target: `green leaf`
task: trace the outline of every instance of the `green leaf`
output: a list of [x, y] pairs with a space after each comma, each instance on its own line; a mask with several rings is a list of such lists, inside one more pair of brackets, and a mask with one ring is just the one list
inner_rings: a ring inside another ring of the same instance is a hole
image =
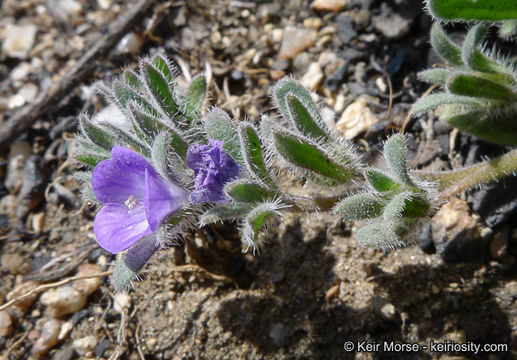
[[112, 93], [114, 97], [120, 106], [123, 111], [127, 111], [128, 102], [133, 101], [143, 108], [147, 112], [154, 116], [158, 116], [156, 109], [147, 101], [139, 94], [137, 93], [131, 88], [125, 84], [118, 80], [114, 80], [112, 84]]
[[191, 123], [195, 121], [201, 112], [205, 102], [207, 94], [207, 83], [205, 75], [197, 75], [192, 81], [188, 90], [184, 97], [183, 104], [182, 102], [181, 109], [182, 113], [184, 114]]
[[266, 189], [259, 184], [255, 183], [249, 179], [239, 179], [228, 183], [225, 186], [225, 191], [228, 196], [234, 200], [238, 202], [250, 203], [254, 203], [264, 201], [272, 197], [272, 194]]
[[241, 152], [240, 142], [235, 130], [234, 124], [228, 115], [222, 109], [216, 108], [212, 108], [207, 114], [202, 121], [208, 138], [223, 141], [223, 149], [237, 162], [243, 166], [243, 158]]
[[152, 146], [151, 157], [153, 162], [153, 166], [160, 175], [164, 178], [173, 178], [173, 180], [183, 183], [187, 183], [190, 179], [184, 175], [185, 173], [185, 165], [184, 160], [176, 151], [175, 158], [171, 152], [174, 148], [171, 144], [172, 141], [170, 133], [164, 132], [157, 135]]
[[447, 85], [450, 92], [455, 94], [469, 96], [506, 101], [513, 101], [517, 100], [517, 95], [512, 90], [501, 84], [465, 73], [460, 73], [452, 76], [449, 80]]
[[110, 123], [104, 123], [103, 126], [112, 132], [116, 137], [118, 141], [128, 145], [135, 149], [136, 151], [145, 156], [150, 156], [149, 146], [138, 138], [137, 135], [131, 133], [125, 130]]
[[398, 218], [387, 220], [379, 220], [371, 223], [358, 230], [357, 234], [358, 242], [364, 246], [379, 249], [394, 249], [406, 246], [408, 241], [407, 238], [415, 228], [418, 223], [418, 221], [414, 219]]
[[259, 234], [267, 229], [271, 225], [275, 223], [280, 215], [279, 211], [281, 207], [279, 203], [273, 202], [267, 202], [255, 206], [248, 214], [243, 221], [242, 228], [242, 236], [244, 241], [249, 247], [256, 248]]
[[331, 158], [316, 144], [307, 139], [288, 131], [284, 131], [274, 127], [273, 132], [275, 150], [284, 160], [293, 165], [309, 171], [329, 180], [336, 183], [346, 183], [356, 176], [355, 169], [346, 167], [336, 162]]
[[94, 143], [98, 145], [104, 149], [110, 151], [115, 144], [115, 139], [114, 135], [110, 133], [105, 129], [104, 129], [90, 121], [84, 114], [81, 114], [79, 118], [80, 128], [83, 135], [84, 135]]
[[341, 217], [346, 221], [351, 221], [377, 217], [381, 215], [383, 209], [387, 202], [379, 196], [368, 193], [363, 194], [358, 194], [342, 200], [333, 208], [333, 212]]
[[513, 0], [431, 0], [427, 0], [430, 11], [433, 16], [442, 20], [447, 20], [460, 21], [464, 20], [487, 21], [496, 21], [517, 18], [517, 3]]
[[128, 69], [126, 69], [125, 71], [124, 69], [123, 77], [126, 84], [130, 87], [136, 91], [140, 92], [144, 89], [144, 85], [140, 79], [137, 74], [136, 74], [132, 71]]
[[158, 104], [159, 104], [167, 115], [174, 116], [179, 111], [175, 101], [172, 87], [172, 83], [167, 80], [157, 68], [144, 61], [141, 64], [141, 71], [146, 85], [150, 93]]
[[264, 162], [264, 158], [258, 134], [253, 125], [245, 122], [241, 122], [237, 129], [240, 141], [244, 161], [247, 171], [258, 179], [272, 186], [273, 183], [270, 178]]
[[430, 36], [431, 45], [441, 58], [446, 61], [453, 65], [458, 66], [463, 66], [463, 62], [461, 56], [461, 51], [460, 47], [453, 42], [449, 38], [445, 33], [439, 23], [434, 23], [432, 26]]
[[418, 78], [423, 81], [434, 84], [443, 86], [445, 85], [447, 80], [450, 75], [450, 70], [442, 68], [437, 68], [433, 69], [430, 69], [422, 71], [420, 71], [417, 75]]
[[500, 25], [499, 32], [499, 36], [504, 39], [509, 39], [517, 35], [517, 19], [509, 19], [511, 20], [506, 20], [501, 23]]
[[429, 203], [419, 195], [409, 192], [402, 192], [393, 197], [389, 202], [384, 209], [383, 216], [385, 220], [402, 217], [424, 217], [428, 215], [430, 207]]
[[406, 146], [405, 137], [401, 134], [395, 134], [390, 137], [384, 144], [384, 156], [396, 179], [404, 184], [411, 186], [415, 186], [412, 181], [408, 175], [406, 163]]
[[401, 185], [394, 180], [390, 177], [382, 172], [376, 169], [370, 168], [365, 171], [365, 176], [368, 181], [374, 189], [380, 192], [385, 192], [392, 191], [398, 189]]
[[322, 137], [328, 137], [327, 127], [323, 120], [319, 111], [308, 90], [303, 87], [298, 81], [288, 77], [284, 77], [276, 84], [273, 90], [273, 98], [277, 104], [280, 112], [284, 118], [288, 119], [293, 126], [302, 134], [316, 140]]
[[487, 105], [486, 101], [480, 100], [482, 99], [472, 97], [446, 93], [438, 93], [425, 96], [421, 98], [414, 103], [410, 113], [416, 114], [424, 112], [430, 110], [435, 110], [439, 106], [449, 104], [460, 104], [465, 105], [473, 109], [484, 109]]
[[504, 113], [496, 117], [497, 110], [491, 112], [483, 111], [474, 111], [462, 112], [462, 109], [455, 106], [448, 106], [444, 108], [440, 117], [442, 121], [446, 122], [462, 131], [486, 140], [505, 145], [517, 145], [517, 123], [515, 119], [517, 115], [515, 111], [505, 115]]
[[229, 203], [222, 205], [218, 205], [208, 210], [199, 217], [200, 226], [202, 226], [213, 223], [244, 218], [247, 214], [253, 207], [251, 204], [243, 203]]
[[172, 85], [174, 82], [176, 70], [174, 66], [165, 58], [159, 55], [157, 55], [153, 58], [152, 62], [155, 67], [159, 70], [162, 75], [172, 87]]
[[500, 72], [505, 73], [507, 70], [494, 60], [491, 59], [481, 53], [477, 47], [487, 34], [488, 30], [483, 24], [477, 24], [470, 29], [464, 40], [461, 51], [462, 60], [468, 67], [474, 70], [484, 72]]
[[76, 140], [76, 145], [73, 156], [76, 160], [81, 162], [86, 165], [94, 167], [100, 162], [106, 159], [111, 158], [111, 153], [97, 145], [85, 138], [77, 137]]

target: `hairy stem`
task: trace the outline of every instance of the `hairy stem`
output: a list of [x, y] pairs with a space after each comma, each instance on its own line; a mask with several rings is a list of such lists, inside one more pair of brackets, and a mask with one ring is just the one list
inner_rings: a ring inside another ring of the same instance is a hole
[[517, 174], [517, 148], [505, 154], [484, 162], [468, 167], [450, 171], [438, 173], [416, 172], [414, 174], [429, 181], [437, 181], [441, 192], [439, 200], [446, 201], [460, 193], [491, 182], [496, 181], [502, 178], [513, 174]]

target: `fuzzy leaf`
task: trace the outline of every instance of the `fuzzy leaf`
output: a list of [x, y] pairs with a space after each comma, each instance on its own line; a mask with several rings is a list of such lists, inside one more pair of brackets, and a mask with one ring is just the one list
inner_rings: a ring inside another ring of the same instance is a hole
[[248, 214], [243, 221], [242, 230], [242, 236], [246, 244], [250, 247], [256, 248], [258, 239], [260, 232], [266, 230], [271, 224], [275, 223], [280, 215], [279, 208], [279, 204], [274, 202], [273, 203], [267, 202], [255, 206]]
[[481, 24], [477, 24], [469, 30], [464, 40], [461, 51], [462, 60], [471, 69], [483, 72], [496, 72], [504, 70], [498, 63], [482, 54], [477, 47], [485, 38], [488, 32], [487, 27]]
[[129, 132], [110, 123], [103, 123], [103, 127], [107, 128], [111, 132], [115, 135], [118, 140], [119, 141], [128, 145], [144, 156], [150, 156], [149, 146], [145, 143], [140, 140], [136, 135]]
[[497, 116], [495, 112], [479, 111], [462, 112], [457, 107], [449, 106], [444, 108], [440, 117], [442, 121], [446, 122], [462, 131], [486, 140], [505, 145], [517, 145], [517, 123], [515, 120], [516, 113], [510, 113], [506, 116], [503, 114]]
[[313, 143], [309, 140], [290, 132], [275, 128], [273, 129], [274, 145], [277, 153], [289, 163], [293, 165], [310, 171], [320, 176], [337, 183], [345, 183], [351, 180], [356, 174], [355, 169], [345, 167], [331, 159], [324, 151], [319, 148], [317, 144]]
[[138, 273], [142, 268], [159, 248], [160, 247], [154, 236], [150, 235], [143, 238], [130, 248], [116, 264], [112, 276], [112, 280], [116, 290], [121, 291], [128, 287], [136, 277]]
[[202, 226], [213, 223], [244, 218], [248, 212], [254, 207], [250, 204], [240, 203], [226, 203], [228, 204], [220, 205], [216, 206], [208, 210], [199, 217], [200, 226]]
[[242, 165], [243, 163], [243, 158], [241, 153], [240, 142], [235, 130], [234, 124], [226, 112], [218, 108], [214, 108], [208, 112], [206, 116], [202, 120], [206, 134], [207, 134], [208, 138], [223, 141], [223, 149], [237, 162]]
[[383, 209], [386, 204], [385, 200], [378, 196], [370, 193], [366, 193], [364, 194], [358, 194], [342, 200], [333, 208], [333, 212], [341, 217], [346, 221], [351, 221], [377, 217], [381, 215]]
[[76, 147], [74, 153], [74, 158], [84, 164], [94, 167], [100, 162], [106, 159], [111, 158], [110, 152], [93, 143], [89, 142], [85, 139], [78, 138], [76, 143]]
[[173, 141], [169, 132], [164, 132], [157, 135], [152, 146], [151, 156], [155, 170], [164, 178], [167, 178], [184, 183], [188, 181], [182, 174], [184, 174], [185, 170], [184, 162], [178, 153], [172, 154], [167, 150], [174, 149], [174, 146], [170, 146]]
[[326, 124], [324, 122], [319, 111], [308, 90], [303, 87], [298, 81], [288, 77], [283, 77], [276, 85], [273, 90], [273, 98], [277, 104], [280, 112], [284, 118], [288, 119], [293, 126], [302, 134], [316, 140], [322, 137], [328, 136]]
[[159, 55], [157, 55], [153, 58], [152, 62], [155, 67], [159, 70], [162, 75], [171, 86], [174, 82], [176, 70], [175, 67], [170, 64], [168, 60], [163, 57]]
[[136, 74], [132, 71], [128, 69], [126, 69], [125, 71], [124, 69], [123, 77], [126, 84], [130, 87], [137, 91], [142, 91], [144, 87], [144, 86], [137, 74]]
[[448, 82], [448, 90], [452, 93], [460, 95], [471, 96], [504, 101], [514, 101], [517, 99], [517, 95], [510, 89], [505, 86], [495, 82], [464, 73], [460, 73], [452, 76]]
[[461, 56], [461, 51], [460, 47], [453, 42], [449, 38], [445, 33], [439, 23], [434, 23], [432, 26], [430, 36], [431, 45], [441, 58], [453, 65], [458, 66], [462, 66], [463, 62]]
[[144, 61], [141, 65], [142, 74], [149, 91], [157, 103], [162, 107], [166, 114], [170, 116], [176, 115], [178, 108], [175, 101], [173, 92], [172, 85], [162, 74], [157, 68]]
[[380, 192], [386, 192], [398, 189], [401, 185], [391, 178], [385, 174], [378, 170], [371, 168], [365, 171], [365, 176], [368, 181], [374, 189]]
[[383, 216], [385, 220], [402, 217], [425, 217], [428, 213], [430, 208], [429, 203], [420, 196], [410, 192], [402, 192], [393, 197], [384, 209]]
[[420, 71], [417, 75], [418, 78], [423, 81], [434, 84], [442, 86], [446, 84], [447, 79], [450, 75], [450, 70], [442, 68], [433, 68], [435, 69], [430, 69], [422, 71]]
[[199, 116], [204, 105], [207, 94], [207, 83], [205, 75], [198, 75], [193, 79], [191, 84], [185, 95], [181, 108], [182, 113], [186, 116], [189, 121], [192, 122]]
[[228, 196], [237, 202], [252, 203], [264, 201], [271, 197], [271, 195], [267, 189], [256, 183], [255, 183], [248, 179], [239, 179], [228, 183], [225, 186], [225, 191]]
[[421, 113], [430, 110], [435, 110], [438, 106], [442, 105], [451, 104], [460, 104], [471, 107], [473, 109], [481, 109], [486, 108], [486, 103], [482, 100], [467, 96], [445, 93], [439, 93], [435, 94], [431, 94], [423, 97], [418, 100], [413, 105], [411, 112], [415, 114]]
[[131, 88], [125, 84], [120, 81], [115, 80], [112, 85], [112, 93], [114, 97], [124, 111], [127, 109], [127, 106], [130, 101], [133, 101], [143, 108], [147, 112], [154, 116], [158, 116], [156, 109], [147, 101], [143, 97], [137, 93]]
[[91, 121], [82, 113], [79, 118], [81, 132], [84, 135], [94, 143], [106, 150], [110, 150], [114, 146], [116, 141], [115, 136]]
[[401, 134], [395, 134], [386, 141], [384, 145], [384, 156], [396, 179], [404, 184], [411, 186], [414, 186], [411, 180], [408, 175], [406, 163], [406, 145], [404, 136]]
[[394, 249], [406, 246], [407, 241], [406, 238], [412, 231], [417, 223], [414, 219], [397, 218], [386, 221], [387, 220], [379, 220], [365, 226], [357, 231], [357, 236], [358, 240], [361, 245], [368, 247], [380, 249], [380, 248], [385, 249], [387, 248]]
[[459, 21], [463, 20], [488, 21], [496, 21], [517, 18], [517, 3], [512, 0], [427, 0], [429, 9], [434, 17], [444, 20], [448, 20]]
[[258, 134], [254, 127], [250, 124], [245, 122], [241, 122], [238, 127], [238, 133], [245, 165], [249, 173], [253, 175], [258, 179], [272, 185], [272, 183], [265, 165], [264, 158]]
[[499, 32], [499, 36], [504, 39], [509, 39], [517, 35], [517, 19], [511, 19], [503, 21], [500, 25]]

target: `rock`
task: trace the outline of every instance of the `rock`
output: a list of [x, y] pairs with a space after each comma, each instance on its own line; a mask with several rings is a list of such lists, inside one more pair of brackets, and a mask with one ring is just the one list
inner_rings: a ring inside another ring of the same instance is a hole
[[300, 28], [292, 26], [287, 26], [284, 30], [281, 44], [278, 56], [281, 59], [288, 60], [293, 59], [297, 55], [310, 47], [314, 44], [315, 38], [315, 31], [303, 28]]
[[32, 66], [27, 62], [22, 62], [12, 70], [9, 74], [10, 79], [14, 82], [23, 80], [28, 76], [30, 71], [32, 70]]
[[494, 233], [490, 240], [489, 245], [489, 249], [490, 257], [494, 259], [499, 259], [506, 255], [508, 249], [508, 245], [510, 233], [510, 229], [506, 226], [499, 230]]
[[470, 214], [468, 204], [463, 200], [455, 198], [443, 206], [432, 218], [432, 234], [436, 247], [437, 251], [445, 261], [453, 262], [470, 260], [486, 256], [486, 240], [483, 236], [478, 221], [479, 219]]
[[145, 37], [140, 34], [134, 32], [130, 32], [124, 36], [118, 43], [115, 49], [117, 54], [133, 54], [133, 55], [137, 54], [144, 43]]
[[383, 34], [386, 38], [391, 40], [400, 38], [409, 32], [410, 27], [412, 23], [412, 19], [404, 18], [398, 14], [390, 11], [382, 11], [380, 15], [374, 16], [372, 17], [372, 21], [375, 29]]
[[44, 198], [44, 193], [47, 183], [47, 176], [42, 157], [38, 155], [32, 155], [27, 158], [23, 168], [23, 184], [18, 195], [19, 203], [17, 210], [17, 218], [23, 218], [25, 214], [35, 208]]
[[370, 23], [371, 19], [371, 14], [370, 10], [366, 9], [362, 9], [357, 12], [352, 13], [351, 15], [356, 29], [361, 30], [367, 28]]
[[72, 346], [77, 353], [82, 356], [86, 355], [87, 353], [92, 351], [95, 347], [97, 344], [97, 338], [92, 335], [77, 339], [73, 341]]
[[283, 324], [279, 323], [275, 323], [271, 328], [269, 334], [269, 336], [278, 347], [283, 346], [285, 343], [287, 335], [287, 332]]
[[314, 10], [319, 11], [325, 11], [338, 12], [342, 10], [346, 5], [346, 0], [314, 0], [311, 6]]
[[[100, 277], [92, 277], [94, 278], [82, 279], [74, 282], [72, 286], [75, 289], [79, 291], [86, 296], [87, 296], [97, 290], [100, 286]], [[80, 265], [78, 271], [77, 276], [90, 275], [99, 273], [103, 270], [99, 265], [95, 264], [90, 264], [88, 263]]]
[[13, 331], [13, 320], [12, 318], [7, 311], [0, 311], [0, 339], [2, 338], [6, 338], [10, 337]]
[[71, 331], [73, 327], [73, 322], [69, 321], [62, 324], [58, 337], [58, 340], [61, 341], [67, 338]]
[[40, 234], [43, 230], [45, 223], [45, 216], [46, 218], [45, 212], [39, 212], [41, 213], [34, 214], [32, 217], [32, 230], [33, 230], [35, 234]]
[[320, 85], [324, 77], [323, 71], [322, 70], [318, 63], [315, 62], [310, 64], [307, 72], [300, 80], [301, 84], [306, 87], [313, 91], [317, 89]]
[[395, 320], [397, 312], [393, 304], [392, 304], [383, 298], [379, 296], [374, 296], [371, 300], [371, 306], [374, 312], [384, 318], [390, 320]]
[[308, 53], [307, 52], [303, 52], [299, 54], [293, 59], [293, 60], [292, 64], [295, 69], [300, 71], [304, 71], [308, 68], [311, 63], [312, 56]]
[[348, 15], [344, 14], [340, 14], [336, 19], [337, 24], [338, 28], [337, 34], [339, 38], [344, 44], [348, 44], [353, 39], [357, 36], [357, 32], [354, 27], [352, 19]]
[[31, 353], [34, 355], [42, 355], [49, 351], [52, 347], [58, 343], [58, 337], [60, 330], [61, 325], [62, 321], [54, 319], [50, 319], [43, 324], [41, 332], [38, 338], [32, 348]]
[[128, 310], [131, 306], [131, 297], [126, 293], [118, 293], [115, 295], [113, 307], [116, 312], [122, 314], [123, 312]]
[[46, 306], [46, 310], [47, 314], [55, 318], [57, 318], [69, 314], [74, 313], [83, 308], [86, 304], [86, 295], [85, 295], [71, 286], [67, 285], [55, 289], [51, 289], [42, 294], [40, 300], [42, 304]]
[[14, 253], [3, 253], [0, 260], [1, 262], [1, 267], [8, 270], [11, 274], [17, 274], [21, 272], [22, 271], [20, 271], [25, 262], [24, 258], [20, 254]]
[[[27, 281], [16, 286], [12, 291], [7, 294], [7, 301], [10, 301], [23, 295], [29, 292], [38, 286], [38, 283], [31, 281]], [[38, 296], [39, 295], [35, 293], [26, 297], [22, 300], [15, 303], [13, 306], [19, 309], [22, 313], [26, 313]]]
[[303, 24], [305, 28], [317, 30], [321, 28], [323, 25], [323, 21], [318, 17], [312, 17], [304, 19]]
[[483, 189], [477, 192], [472, 195], [472, 206], [474, 211], [478, 212], [488, 226], [492, 227], [496, 227], [511, 219], [513, 215], [517, 213], [517, 177], [509, 177], [496, 184], [487, 185], [483, 187]]
[[33, 46], [37, 30], [36, 26], [31, 24], [27, 25], [19, 25], [7, 24], [4, 35], [4, 39], [2, 46], [2, 52], [4, 56], [22, 59], [26, 59]]
[[346, 139], [351, 139], [368, 130], [368, 129], [379, 121], [367, 106], [367, 101], [363, 98], [359, 98], [358, 100], [348, 106], [344, 111], [340, 119], [336, 125], [337, 129], [342, 133]]
[[79, 16], [82, 10], [82, 5], [75, 0], [47, 0], [47, 7], [50, 13], [57, 18], [62, 21], [73, 25], [77, 24]]
[[23, 167], [27, 159], [32, 153], [32, 147], [27, 141], [21, 141], [11, 146], [8, 157], [7, 175], [6, 179], [4, 183], [5, 187], [13, 194], [17, 194], [19, 191], [23, 184]]

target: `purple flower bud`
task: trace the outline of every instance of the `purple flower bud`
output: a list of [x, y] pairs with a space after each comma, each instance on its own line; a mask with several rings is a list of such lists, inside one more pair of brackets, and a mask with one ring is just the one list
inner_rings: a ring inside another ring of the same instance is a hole
[[113, 158], [102, 161], [95, 167], [92, 177], [92, 186], [94, 194], [105, 206], [97, 213], [94, 223], [94, 231], [97, 241], [101, 247], [113, 253], [117, 253], [129, 248], [144, 236], [154, 233], [171, 215], [182, 207], [187, 198], [188, 193], [181, 186], [169, 182], [159, 177], [154, 169], [144, 157], [126, 148], [119, 146], [114, 146], [111, 152]]
[[187, 163], [190, 168], [194, 170], [195, 178], [195, 189], [190, 196], [192, 203], [197, 204], [207, 202], [224, 202], [228, 200], [224, 192], [224, 187], [225, 183], [239, 176], [240, 166], [227, 153], [223, 151], [223, 141], [209, 139], [209, 145], [194, 145], [189, 148], [187, 156]]

